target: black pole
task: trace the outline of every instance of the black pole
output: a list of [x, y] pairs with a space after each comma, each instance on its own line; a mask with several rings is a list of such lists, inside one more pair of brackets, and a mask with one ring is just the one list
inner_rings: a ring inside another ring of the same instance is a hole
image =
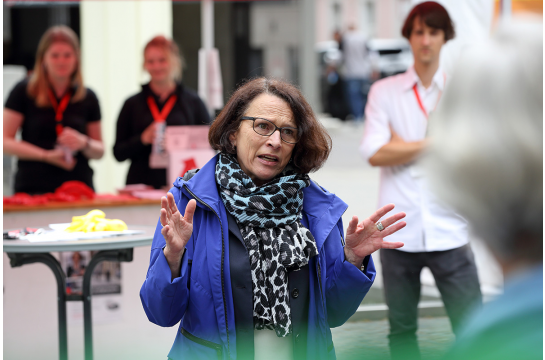
[[93, 256], [86, 269], [83, 278], [83, 294], [84, 316], [84, 338], [85, 360], [93, 360], [93, 349], [92, 326], [91, 299], [91, 279], [94, 268], [102, 261], [107, 261], [130, 262], [133, 258], [133, 249], [108, 250], [100, 251]]
[[43, 263], [51, 269], [55, 276], [57, 284], [58, 323], [59, 337], [59, 360], [68, 360], [67, 351], [67, 328], [66, 305], [66, 294], [65, 290], [66, 282], [66, 276], [58, 261], [50, 253], [31, 253], [27, 254], [23, 253], [6, 253], [10, 259], [10, 267], [17, 267], [33, 263]]

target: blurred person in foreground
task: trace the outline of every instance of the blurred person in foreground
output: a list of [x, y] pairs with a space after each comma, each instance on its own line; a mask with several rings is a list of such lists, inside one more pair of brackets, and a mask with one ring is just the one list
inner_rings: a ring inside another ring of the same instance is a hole
[[199, 96], [181, 83], [183, 59], [178, 47], [174, 41], [163, 36], [159, 35], [150, 40], [144, 48], [144, 68], [150, 75], [150, 82], [142, 86], [142, 90], [126, 100], [118, 117], [116, 139], [113, 150], [115, 158], [119, 161], [131, 160], [131, 164], [127, 174], [126, 184], [146, 184], [158, 189], [167, 186], [167, 174], [165, 165], [158, 168], [150, 168], [150, 158], [154, 144], [161, 147], [165, 145], [161, 139], [166, 126], [197, 125], [208, 125], [210, 121], [208, 111]]
[[255, 78], [237, 89], [210, 128], [209, 141], [212, 147], [221, 152], [198, 171], [191, 171], [177, 180], [167, 196], [162, 198], [160, 217], [151, 249], [150, 266], [140, 294], [145, 311], [150, 321], [161, 326], [171, 326], [180, 323], [175, 340], [168, 357], [172, 359], [215, 359], [296, 360], [336, 359], [330, 328], [342, 325], [355, 312], [374, 281], [375, 270], [371, 254], [381, 248], [398, 248], [404, 244], [383, 241], [384, 237], [394, 233], [405, 226], [402, 212], [378, 221], [395, 207], [387, 204], [361, 222], [353, 215], [344, 236], [342, 217], [348, 206], [340, 199], [310, 180], [308, 173], [321, 167], [330, 155], [331, 139], [296, 86], [275, 79]]
[[487, 245], [503, 269], [505, 280], [504, 293], [475, 313], [461, 330], [448, 359], [509, 360], [543, 359], [543, 28], [541, 17], [537, 23], [529, 19], [502, 25], [489, 42], [469, 51], [458, 64], [441, 106], [433, 117], [432, 144], [426, 166], [438, 195], [453, 206], [469, 220], [472, 229]]
[[481, 293], [474, 257], [469, 244], [467, 221], [436, 199], [429, 189], [426, 177], [416, 161], [427, 145], [428, 114], [433, 111], [440, 100], [447, 78], [439, 65], [440, 52], [443, 45], [454, 36], [454, 28], [448, 13], [443, 6], [435, 2], [424, 2], [414, 7], [409, 14], [402, 29], [402, 33], [409, 41], [414, 58], [414, 65], [404, 73], [377, 81], [371, 88], [366, 111], [366, 122], [363, 141], [359, 149], [372, 166], [381, 166], [379, 206], [392, 202], [407, 214], [407, 230], [391, 236], [406, 245], [402, 249], [381, 250], [380, 255], [383, 271], [385, 300], [387, 304], [390, 328], [389, 343], [392, 359], [420, 359], [417, 337], [418, 304], [421, 290], [421, 271], [425, 266], [430, 269], [445, 306], [454, 334], [458, 333], [460, 322], [473, 308], [481, 303]]
[[[18, 83], [8, 96], [3, 113], [3, 152], [18, 157], [17, 172], [15, 176], [15, 192], [23, 192], [31, 194], [41, 194], [54, 191], [65, 182], [71, 180], [78, 180], [93, 188], [93, 172], [87, 160], [102, 158], [104, 151], [101, 133], [101, 114], [98, 100], [94, 92], [84, 86], [81, 71], [81, 60], [79, 42], [76, 34], [67, 26], [55, 26], [46, 31], [39, 42], [34, 70], [30, 77]], [[16, 139], [16, 134], [21, 129], [21, 140]]]

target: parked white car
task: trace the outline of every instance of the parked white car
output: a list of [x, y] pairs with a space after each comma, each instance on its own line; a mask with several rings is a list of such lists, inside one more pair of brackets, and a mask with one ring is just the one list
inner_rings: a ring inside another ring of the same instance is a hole
[[403, 38], [397, 39], [370, 39], [367, 44], [369, 51], [379, 55], [373, 57], [376, 62], [375, 66], [380, 73], [381, 78], [404, 72], [413, 64], [413, 58], [410, 46], [407, 40]]

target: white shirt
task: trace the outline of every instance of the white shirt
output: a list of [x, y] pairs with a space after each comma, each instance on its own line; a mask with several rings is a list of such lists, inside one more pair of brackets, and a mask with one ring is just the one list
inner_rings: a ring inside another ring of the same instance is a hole
[[[400, 241], [406, 244], [398, 250], [409, 252], [419, 252], [442, 251], [456, 248], [468, 244], [468, 230], [466, 220], [440, 202], [429, 190], [424, 176], [417, 163], [412, 162], [402, 165], [381, 167], [379, 199], [379, 207], [391, 203], [396, 205], [393, 214], [402, 211], [406, 213], [407, 227], [388, 237], [387, 241]], [[413, 88], [415, 82], [422, 102], [428, 114], [435, 109], [444, 88], [446, 77], [442, 71], [438, 70], [433, 78], [431, 86], [427, 89], [423, 87], [413, 67], [404, 73], [383, 79], [372, 85], [368, 97], [364, 135], [360, 150], [364, 158], [368, 160], [383, 146], [389, 142], [391, 137], [390, 125], [401, 138], [408, 142], [423, 140], [426, 135], [428, 119], [418, 104]]]
[[361, 32], [351, 31], [343, 35], [342, 42], [343, 49], [342, 51], [344, 62], [344, 74], [347, 79], [368, 79], [371, 75], [372, 69], [369, 56], [366, 45], [367, 41], [366, 37]]

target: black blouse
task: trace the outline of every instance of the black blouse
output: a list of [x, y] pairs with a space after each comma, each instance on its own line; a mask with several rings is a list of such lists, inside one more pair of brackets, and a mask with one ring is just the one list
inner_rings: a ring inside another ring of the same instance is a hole
[[[53, 192], [63, 183], [70, 180], [79, 180], [93, 188], [93, 171], [88, 164], [88, 160], [81, 151], [75, 154], [76, 165], [73, 170], [68, 171], [53, 165], [38, 161], [18, 160], [18, 168], [15, 177], [15, 192], [23, 192], [34, 194]], [[38, 107], [33, 99], [27, 94], [28, 78], [17, 84], [11, 92], [4, 107], [23, 114], [22, 133], [22, 140], [48, 150], [54, 149], [57, 140], [55, 112], [51, 106], [45, 107]], [[101, 115], [98, 99], [92, 90], [87, 89], [84, 100], [69, 103], [63, 115], [62, 126], [70, 127], [83, 134], [87, 134], [87, 124], [91, 122], [100, 121]]]
[[[142, 183], [158, 188], [164, 187], [167, 183], [166, 174], [166, 169], [150, 169], [149, 164], [149, 158], [153, 145], [144, 145], [141, 141], [141, 133], [154, 121], [150, 110], [147, 104], [148, 95], [153, 95], [160, 112], [167, 101], [160, 103], [158, 96], [152, 92], [148, 84], [142, 86], [142, 91], [126, 100], [118, 118], [116, 140], [113, 150], [115, 158], [119, 161], [131, 160], [131, 164], [127, 175], [126, 184], [133, 184]], [[204, 104], [197, 94], [178, 83], [175, 91], [178, 96], [177, 101], [166, 119], [166, 126], [179, 125], [207, 125], [211, 122], [208, 112]]]
[[[253, 312], [253, 286], [251, 276], [251, 269], [248, 251], [245, 246], [238, 226], [234, 217], [227, 212], [229, 232], [229, 253], [230, 271], [235, 317], [237, 359], [244, 360], [254, 360], [254, 335]], [[289, 304], [291, 312], [292, 330], [290, 336], [293, 342], [293, 358], [299, 360], [306, 360], [306, 355], [309, 302], [309, 266], [308, 264], [297, 270], [288, 272], [288, 284], [290, 296]]]

